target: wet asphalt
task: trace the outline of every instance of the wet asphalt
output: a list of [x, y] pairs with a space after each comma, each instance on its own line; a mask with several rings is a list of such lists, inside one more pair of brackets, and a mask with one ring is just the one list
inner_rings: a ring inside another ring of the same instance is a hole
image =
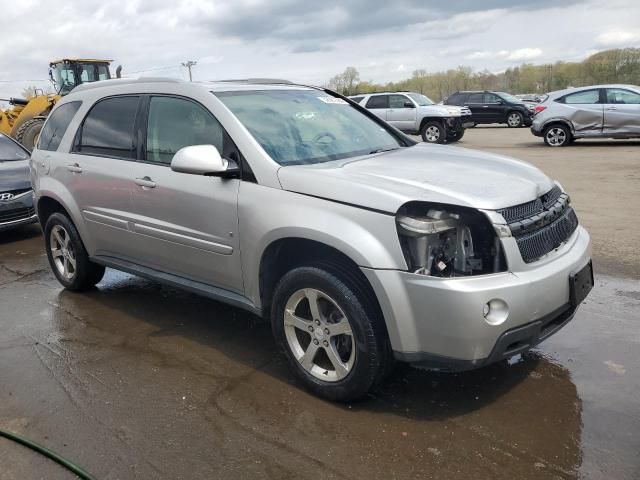
[[[332, 404], [314, 397], [293, 380], [284, 361], [275, 350], [268, 325], [249, 314], [213, 301], [111, 270], [95, 290], [81, 295], [63, 291], [50, 272], [38, 226], [0, 233], [0, 427], [29, 437], [74, 461], [101, 479], [368, 478], [374, 479], [437, 478], [545, 479], [549, 478], [640, 479], [640, 261], [637, 248], [626, 243], [638, 239], [632, 209], [627, 209], [628, 236], [615, 236], [605, 256], [607, 237], [594, 234], [595, 288], [570, 324], [530, 353], [480, 370], [457, 374], [437, 374], [399, 365], [387, 382], [362, 401], [347, 405]], [[74, 479], [58, 465], [0, 437], [0, 479]], [[478, 129], [467, 134], [464, 145], [487, 149], [511, 140], [509, 154], [525, 158], [538, 147], [518, 144], [532, 141], [520, 129], [506, 141], [500, 130]], [[620, 146], [594, 145], [592, 155], [616, 160], [627, 154], [632, 174], [618, 186], [596, 185], [592, 188], [630, 189], [625, 182], [640, 178], [639, 145], [627, 142]], [[590, 188], [578, 183], [584, 172], [562, 175], [569, 162], [545, 167], [581, 200]], [[573, 202], [588, 228], [600, 232], [599, 216], [585, 200]], [[561, 153], [571, 159], [590, 154], [587, 147]], [[635, 197], [619, 199], [629, 207], [638, 206], [639, 191]], [[549, 155], [562, 156], [547, 149], [542, 162], [548, 162]], [[592, 191], [594, 199], [607, 193]]]

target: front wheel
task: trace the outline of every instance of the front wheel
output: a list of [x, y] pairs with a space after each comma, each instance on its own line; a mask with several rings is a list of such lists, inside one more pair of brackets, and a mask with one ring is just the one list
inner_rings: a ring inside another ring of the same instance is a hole
[[59, 213], [54, 213], [47, 220], [44, 231], [47, 256], [51, 267], [58, 281], [67, 289], [73, 291], [83, 291], [95, 286], [102, 278], [105, 271], [104, 267], [91, 262], [78, 233], [74, 225], [66, 215]]
[[421, 127], [420, 133], [424, 142], [431, 143], [444, 143], [446, 139], [446, 135], [444, 127], [442, 123], [435, 121], [428, 121]]
[[571, 132], [566, 126], [562, 125], [551, 125], [545, 129], [543, 137], [544, 141], [547, 146], [556, 147], [562, 147], [566, 146], [570, 144], [572, 140]]
[[353, 276], [322, 266], [304, 266], [293, 269], [283, 276], [275, 290], [271, 312], [272, 329], [276, 342], [285, 355], [293, 371], [306, 387], [318, 395], [333, 401], [349, 401], [363, 396], [382, 376], [390, 362], [385, 331], [367, 293]]
[[507, 123], [509, 127], [513, 128], [517, 128], [522, 126], [524, 120], [522, 114], [518, 112], [510, 112], [507, 117]]

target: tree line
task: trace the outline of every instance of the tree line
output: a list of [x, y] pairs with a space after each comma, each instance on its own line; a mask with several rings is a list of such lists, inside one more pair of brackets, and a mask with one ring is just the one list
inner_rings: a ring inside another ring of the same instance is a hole
[[470, 67], [462, 66], [445, 71], [430, 73], [423, 69], [413, 71], [411, 77], [401, 81], [382, 84], [361, 80], [357, 68], [347, 67], [343, 73], [334, 76], [327, 83], [327, 87], [346, 95], [384, 91], [415, 91], [425, 94], [437, 102], [458, 90], [484, 90], [505, 91], [513, 94], [530, 93], [544, 93], [571, 87], [608, 83], [640, 84], [640, 48], [625, 48], [599, 52], [580, 62], [557, 62], [553, 64], [532, 65], [526, 63], [506, 70], [500, 73], [493, 73], [487, 70], [475, 71]]

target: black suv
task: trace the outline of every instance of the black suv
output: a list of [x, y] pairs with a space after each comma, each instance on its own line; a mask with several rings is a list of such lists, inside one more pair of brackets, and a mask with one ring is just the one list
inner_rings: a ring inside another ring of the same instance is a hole
[[462, 91], [453, 94], [444, 100], [444, 104], [448, 105], [467, 106], [471, 110], [474, 123], [479, 124], [505, 123], [510, 127], [514, 127], [530, 126], [532, 123], [532, 118], [533, 114], [526, 104], [513, 96], [503, 92], [479, 91]]

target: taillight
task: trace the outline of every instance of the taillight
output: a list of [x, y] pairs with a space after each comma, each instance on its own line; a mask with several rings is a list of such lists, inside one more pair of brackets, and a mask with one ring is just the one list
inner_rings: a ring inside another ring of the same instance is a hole
[[539, 113], [545, 110], [548, 107], [541, 105], [536, 105], [534, 109], [534, 115]]

